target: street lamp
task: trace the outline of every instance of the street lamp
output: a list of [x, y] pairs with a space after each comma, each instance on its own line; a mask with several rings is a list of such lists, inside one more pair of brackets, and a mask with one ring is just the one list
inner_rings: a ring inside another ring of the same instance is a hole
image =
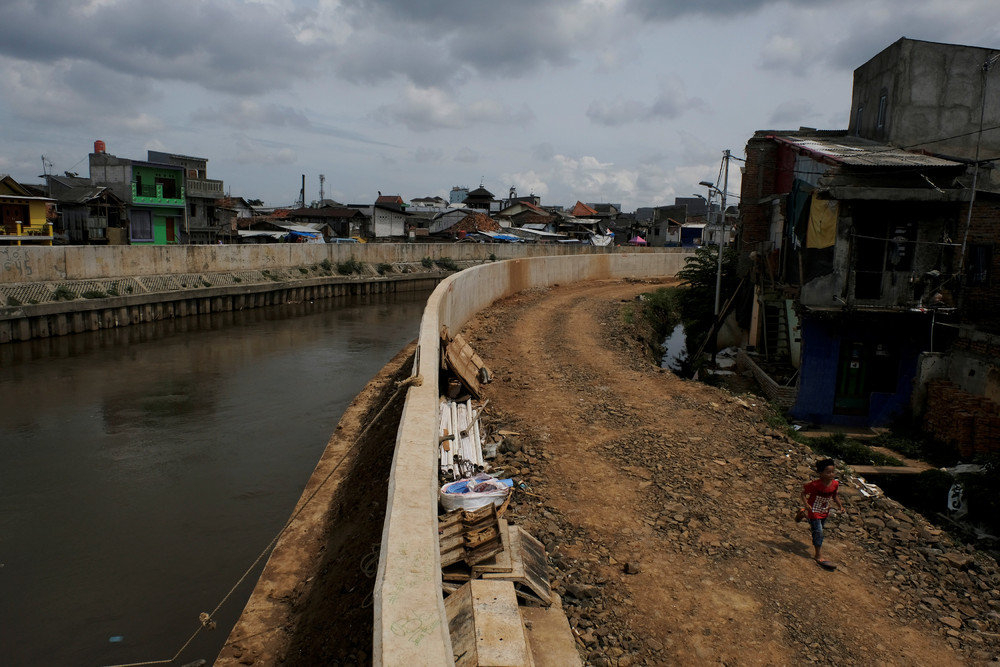
[[[717, 271], [714, 310], [712, 358], [712, 365], [715, 366], [718, 343], [718, 330], [719, 326], [722, 264], [726, 203], [726, 190], [728, 186], [728, 162], [731, 151], [725, 150], [723, 159], [724, 169], [724, 181], [721, 191], [713, 182], [702, 181], [698, 184], [709, 189], [709, 203], [713, 192], [718, 192], [721, 198], [720, 213], [721, 211], [719, 236]], [[709, 206], [709, 218], [712, 211]]]

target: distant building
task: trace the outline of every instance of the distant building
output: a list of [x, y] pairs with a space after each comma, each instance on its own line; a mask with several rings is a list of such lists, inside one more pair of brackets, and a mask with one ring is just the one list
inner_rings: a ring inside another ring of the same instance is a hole
[[455, 186], [450, 190], [449, 199], [450, 203], [455, 204], [460, 204], [464, 202], [469, 193], [469, 188], [465, 187]]
[[106, 186], [127, 204], [128, 239], [131, 244], [142, 245], [157, 245], [180, 244], [182, 237], [186, 213], [185, 183], [185, 170], [183, 166], [122, 158], [106, 153], [104, 141], [95, 141], [94, 150], [89, 157], [90, 178], [93, 185]]
[[209, 179], [207, 175], [207, 159], [189, 156], [149, 150], [146, 155], [149, 162], [177, 165], [183, 167], [187, 212], [184, 229], [188, 244], [216, 244], [219, 232], [226, 227], [227, 215], [218, 209], [218, 203], [225, 195], [223, 180]]

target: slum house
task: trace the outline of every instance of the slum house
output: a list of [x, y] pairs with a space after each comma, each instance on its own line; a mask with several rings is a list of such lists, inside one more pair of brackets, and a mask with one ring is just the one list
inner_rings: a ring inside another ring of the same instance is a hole
[[25, 243], [48, 245], [52, 245], [53, 237], [52, 225], [48, 220], [48, 206], [54, 202], [49, 198], [41, 196], [8, 175], [1, 175], [0, 180], [0, 245], [21, 245]]
[[119, 245], [127, 243], [126, 203], [106, 186], [94, 186], [90, 179], [73, 176], [46, 175], [46, 189], [56, 204], [57, 210], [56, 228], [69, 244], [94, 245]]
[[783, 360], [799, 370], [798, 391], [790, 412], [795, 418], [825, 423], [880, 426], [906, 411], [920, 355], [931, 346], [932, 308], [950, 306], [948, 277], [955, 271], [958, 258], [953, 241], [959, 235], [961, 214], [968, 191], [956, 181], [966, 170], [961, 162], [905, 151], [840, 132], [801, 131], [784, 133], [758, 132], [747, 146], [747, 163], [743, 177], [741, 242], [751, 266], [750, 277], [754, 292], [751, 310], [742, 314], [748, 333], [747, 346], [769, 361]]
[[288, 221], [324, 230], [324, 236], [328, 241], [331, 237], [348, 238], [353, 237], [362, 238], [366, 237], [369, 218], [359, 210], [335, 203], [317, 208], [312, 207], [295, 209], [289, 212]]
[[645, 238], [649, 246], [660, 247], [675, 247], [681, 245], [681, 231], [683, 226], [687, 221], [688, 211], [686, 205], [660, 206], [650, 209], [650, 215], [644, 218], [649, 226]]

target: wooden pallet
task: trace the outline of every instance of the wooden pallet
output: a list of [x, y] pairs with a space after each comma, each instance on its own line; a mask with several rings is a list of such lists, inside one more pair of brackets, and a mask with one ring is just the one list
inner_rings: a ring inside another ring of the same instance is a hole
[[457, 510], [439, 517], [439, 545], [441, 556], [441, 567], [445, 568], [461, 561], [470, 566], [494, 556], [504, 550], [496, 506], [491, 503], [483, 507], [473, 510]]

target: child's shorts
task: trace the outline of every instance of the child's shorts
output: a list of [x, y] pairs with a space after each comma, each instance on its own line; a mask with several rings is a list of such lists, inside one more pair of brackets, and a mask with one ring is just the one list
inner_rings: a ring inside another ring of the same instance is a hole
[[812, 544], [816, 547], [822, 547], [824, 536], [824, 524], [826, 519], [825, 517], [821, 519], [811, 519], [809, 520], [812, 533]]

